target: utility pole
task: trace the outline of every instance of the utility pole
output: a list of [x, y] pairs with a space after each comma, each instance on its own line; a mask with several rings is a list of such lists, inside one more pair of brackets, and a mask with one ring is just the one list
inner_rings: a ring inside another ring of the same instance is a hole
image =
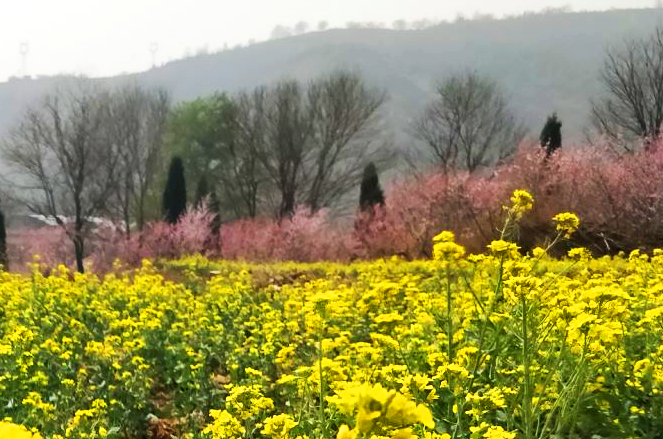
[[24, 77], [28, 76], [27, 63], [27, 57], [29, 50], [29, 43], [27, 42], [21, 42], [19, 46], [19, 52], [21, 56], [21, 66], [20, 77]]
[[158, 50], [158, 43], [154, 42], [152, 42], [149, 47], [149, 51], [151, 52], [152, 60], [152, 68], [155, 68], [156, 66], [156, 58]]

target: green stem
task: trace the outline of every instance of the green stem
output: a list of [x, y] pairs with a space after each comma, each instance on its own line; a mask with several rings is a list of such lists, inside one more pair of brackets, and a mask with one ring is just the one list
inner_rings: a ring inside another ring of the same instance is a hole
[[[480, 333], [478, 345], [478, 354], [469, 379], [469, 383], [464, 388], [469, 392], [473, 387], [476, 375], [479, 367], [483, 362], [485, 356], [482, 352], [484, 346], [485, 334], [485, 330], [487, 326], [488, 318], [488, 314], [486, 314], [483, 320], [483, 324]], [[452, 437], [455, 438], [462, 433], [463, 426], [462, 423], [462, 413], [464, 413], [466, 401], [462, 399], [458, 408], [456, 428]]]
[[448, 361], [451, 363], [453, 355], [453, 336], [452, 307], [452, 303], [451, 286], [449, 276], [449, 269], [447, 264], [446, 271], [446, 288], [447, 310], [447, 330], [448, 338], [447, 349]]
[[322, 360], [323, 356], [322, 347], [322, 338], [320, 335], [319, 340], [318, 356], [319, 376], [320, 385], [319, 390], [319, 417], [320, 429], [323, 437], [325, 436], [324, 415], [324, 409], [323, 374]]
[[[450, 274], [448, 262], [446, 268], [445, 266], [446, 282], [447, 310], [447, 336], [448, 340], [447, 345], [447, 351], [448, 363], [451, 364], [453, 360], [453, 341], [452, 302], [450, 278]], [[449, 405], [447, 415], [450, 420], [453, 415], [452, 409], [455, 398], [452, 397], [452, 403]], [[453, 394], [453, 384], [450, 377], [449, 380], [449, 386]]]
[[527, 320], [527, 303], [525, 295], [521, 296], [522, 314], [522, 328], [523, 342], [522, 346], [524, 374], [523, 381], [523, 405], [524, 439], [532, 439], [532, 406], [531, 408], [532, 401], [531, 386], [530, 367], [529, 346], [529, 342]]

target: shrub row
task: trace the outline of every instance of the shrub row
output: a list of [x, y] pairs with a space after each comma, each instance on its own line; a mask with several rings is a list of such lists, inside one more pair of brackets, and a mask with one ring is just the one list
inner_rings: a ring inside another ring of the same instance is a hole
[[[430, 256], [430, 239], [441, 230], [452, 230], [470, 252], [482, 252], [497, 232], [503, 216], [502, 208], [515, 188], [527, 189], [536, 199], [535, 207], [522, 221], [517, 240], [524, 251], [544, 243], [553, 233], [550, 219], [556, 212], [573, 211], [581, 218], [581, 227], [568, 246], [587, 246], [595, 255], [612, 254], [637, 248], [646, 251], [663, 245], [663, 141], [633, 155], [617, 155], [608, 149], [594, 148], [567, 149], [547, 158], [540, 148], [521, 148], [509, 162], [477, 173], [432, 171], [392, 183], [386, 194], [386, 204], [350, 219], [331, 219], [325, 209], [312, 214], [300, 207], [291, 218], [279, 221], [268, 218], [247, 219], [224, 224], [218, 235], [212, 234], [208, 226], [212, 217], [204, 208], [192, 209], [176, 224], [152, 223], [140, 235], [128, 238], [116, 229], [99, 229], [88, 249], [88, 261], [96, 270], [106, 271], [117, 258], [133, 266], [146, 257], [174, 258], [184, 254], [201, 253], [226, 259], [260, 261], [293, 260], [303, 262], [322, 260], [346, 261], [399, 255], [411, 259]], [[58, 228], [45, 228], [40, 230], [12, 231], [9, 236], [9, 254], [13, 266], [18, 270], [37, 253], [46, 264], [70, 263], [71, 246], [63, 230]]]

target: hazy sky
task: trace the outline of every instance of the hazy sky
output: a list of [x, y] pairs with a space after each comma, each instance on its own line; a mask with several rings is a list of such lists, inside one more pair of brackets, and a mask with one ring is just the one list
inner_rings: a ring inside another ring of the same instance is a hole
[[342, 27], [349, 21], [371, 21], [389, 24], [398, 19], [415, 20], [423, 18], [453, 20], [459, 13], [469, 17], [477, 12], [494, 14], [498, 16], [549, 7], [571, 6], [575, 10], [599, 10], [613, 8], [654, 7], [655, 0], [48, 0], [4, 0], [0, 12], [0, 81], [22, 72], [21, 44], [27, 51], [26, 71], [32, 75], [71, 73], [101, 76], [148, 69], [152, 63], [151, 44], [157, 42], [157, 65], [205, 47], [212, 51], [227, 45], [245, 44], [251, 39], [266, 40], [276, 24], [292, 25], [301, 20], [315, 24], [322, 20], [328, 21], [331, 27]]

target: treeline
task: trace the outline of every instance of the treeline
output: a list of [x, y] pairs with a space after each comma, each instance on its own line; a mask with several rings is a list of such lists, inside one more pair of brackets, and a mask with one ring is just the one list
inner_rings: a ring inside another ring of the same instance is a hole
[[[23, 210], [57, 222], [73, 245], [77, 269], [83, 272], [88, 242], [100, 224], [120, 229], [127, 240], [142, 233], [149, 222], [164, 221], [176, 225], [189, 206], [206, 206], [211, 215], [210, 226], [217, 234], [224, 222], [261, 217], [273, 218], [280, 224], [300, 209], [311, 215], [350, 202], [353, 209], [363, 212], [352, 224], [365, 238], [380, 210], [392, 203], [380, 187], [378, 174], [394, 164], [394, 152], [384, 140], [385, 125], [383, 111], [388, 92], [368, 85], [357, 73], [338, 71], [307, 82], [285, 80], [232, 95], [220, 93], [173, 105], [167, 89], [147, 89], [134, 84], [108, 90], [91, 80], [79, 80], [44, 97], [39, 104], [29, 108], [2, 143], [3, 159], [13, 170], [4, 181], [2, 197], [23, 206]], [[507, 163], [528, 132], [516, 116], [498, 82], [471, 70], [451, 75], [439, 83], [432, 98], [410, 126], [412, 142], [422, 144], [421, 155], [408, 157], [413, 165], [445, 175], [464, 173], [473, 176]], [[655, 149], [663, 117], [663, 34], [660, 30], [645, 40], [626, 41], [622, 48], [609, 49], [601, 75], [606, 92], [592, 103], [591, 140], [615, 153], [631, 153], [643, 145], [645, 150]], [[544, 153], [544, 172], [553, 172], [551, 157], [562, 148], [562, 120], [554, 112], [547, 120], [538, 139]], [[8, 266], [3, 218], [0, 214], [0, 265]], [[351, 196], [361, 190], [359, 200]]]
[[204, 178], [219, 197], [224, 219], [234, 219], [275, 213], [280, 217], [291, 215], [296, 205], [304, 205], [312, 211], [332, 206], [358, 186], [363, 168], [369, 161], [385, 165], [393, 155], [379, 136], [381, 108], [386, 99], [385, 91], [367, 86], [359, 75], [341, 71], [305, 84], [294, 80], [281, 82], [234, 95], [218, 94], [179, 105], [173, 111], [169, 133], [165, 140], [170, 154], [181, 157], [188, 174], [198, 179]]
[[[30, 212], [53, 220], [66, 231], [74, 246], [78, 271], [83, 271], [87, 239], [98, 224], [106, 222], [121, 226], [128, 239], [134, 230], [141, 234], [147, 221], [168, 219], [172, 223], [176, 223], [195, 192], [198, 204], [205, 201], [218, 217], [229, 220], [260, 215], [276, 215], [279, 219], [292, 215], [296, 206], [304, 206], [312, 212], [332, 206], [359, 185], [364, 167], [369, 163], [386, 164], [392, 155], [379, 138], [380, 107], [387, 100], [385, 91], [368, 87], [359, 75], [340, 71], [307, 83], [289, 80], [234, 95], [218, 94], [173, 106], [168, 91], [160, 89], [145, 89], [136, 85], [107, 90], [88, 80], [82, 80], [44, 97], [40, 104], [27, 110], [21, 122], [11, 130], [3, 145], [3, 158], [12, 168], [10, 191], [4, 195], [19, 203]], [[179, 163], [181, 178], [165, 180], [171, 157], [176, 168]], [[190, 194], [184, 187], [184, 173], [189, 181]], [[171, 208], [179, 202], [179, 210]]]
[[[452, 23], [451, 21], [425, 18], [414, 20], [396, 19], [390, 25], [384, 22], [368, 21], [347, 21], [344, 26], [347, 29], [392, 29], [401, 31], [408, 30], [423, 30], [432, 27]], [[462, 14], [458, 14], [453, 21], [453, 23], [494, 21], [500, 19], [512, 19], [536, 15], [547, 15], [571, 13], [573, 10], [569, 5], [559, 7], [547, 7], [537, 11], [527, 11], [519, 15], [515, 14], [507, 15], [501, 18], [497, 17], [493, 14], [487, 13], [476, 12], [471, 16], [466, 16]], [[313, 30], [320, 32], [327, 30], [330, 26], [328, 20], [321, 20], [314, 26], [308, 22], [304, 21], [299, 21], [291, 26], [280, 24], [274, 27], [271, 33], [271, 39], [279, 39], [297, 35], [301, 35]]]

